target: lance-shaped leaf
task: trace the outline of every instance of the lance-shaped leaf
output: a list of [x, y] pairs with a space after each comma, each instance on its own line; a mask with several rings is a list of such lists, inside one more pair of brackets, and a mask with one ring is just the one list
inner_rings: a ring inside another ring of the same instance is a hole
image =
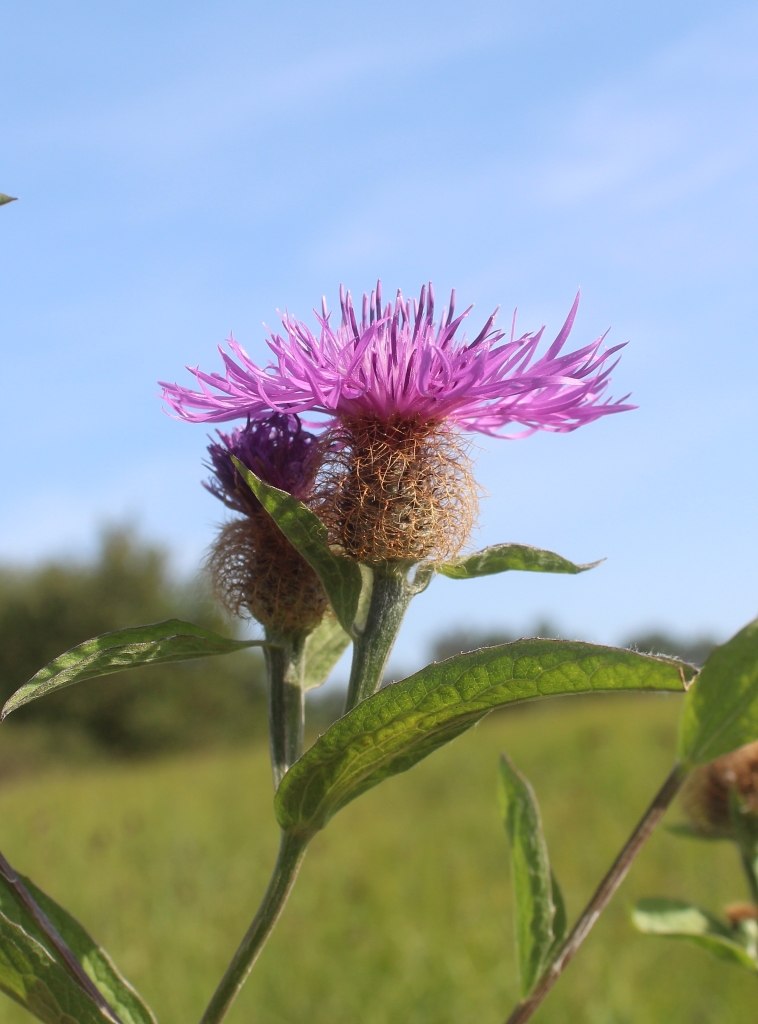
[[[513, 886], [515, 899], [515, 917], [522, 997], [527, 996], [540, 976], [555, 940], [554, 924], [558, 908], [553, 896], [553, 880], [536, 797], [529, 782], [503, 754], [500, 763], [500, 802], [511, 850]], [[558, 931], [565, 930], [565, 908], [559, 895], [562, 919], [557, 921]]]
[[736, 964], [758, 974], [758, 965], [746, 948], [736, 940], [735, 933], [706, 910], [679, 900], [664, 898], [645, 898], [637, 903], [632, 915], [632, 921], [636, 928], [643, 933], [683, 939], [707, 949], [720, 959]]
[[233, 456], [235, 465], [255, 495], [290, 542], [312, 567], [320, 579], [336, 616], [345, 631], [352, 635], [356, 621], [359, 617], [359, 607], [364, 581], [364, 576], [358, 563], [333, 553], [329, 547], [326, 527], [319, 518], [302, 503], [288, 493], [265, 483]]
[[323, 685], [332, 669], [351, 641], [349, 637], [334, 616], [327, 612], [319, 625], [307, 638], [305, 645], [304, 689], [308, 690]]
[[254, 646], [264, 646], [264, 642], [257, 640], [232, 640], [198, 626], [174, 618], [162, 622], [110, 632], [78, 645], [49, 663], [9, 698], [2, 711], [1, 721], [13, 711], [46, 694], [89, 678], [110, 674], [137, 667], [188, 660], [230, 653]]
[[552, 552], [524, 545], [506, 543], [492, 546], [466, 556], [459, 557], [447, 562], [436, 564], [435, 568], [438, 573], [453, 579], [469, 579], [498, 573], [511, 570], [566, 574], [577, 574], [597, 566], [602, 560], [584, 564], [576, 564]]
[[120, 973], [106, 951], [99, 946], [78, 921], [28, 879], [22, 879], [36, 902], [61, 936], [86, 973], [118, 1017], [122, 1024], [156, 1024], [156, 1020], [151, 1010], [131, 985]]
[[0, 193], [0, 206], [11, 202], [16, 201], [16, 197], [12, 197], [6, 194]]
[[549, 952], [548, 957], [552, 956], [553, 952], [562, 944], [568, 933], [568, 921], [566, 908], [564, 898], [560, 887], [553, 871], [551, 869], [551, 880], [552, 896], [555, 909], [552, 926], [554, 939], [553, 944]]
[[680, 723], [679, 754], [683, 761], [692, 765], [706, 763], [758, 738], [758, 619], [750, 623], [723, 645], [716, 647], [708, 658], [687, 695]]
[[69, 914], [27, 880], [19, 877], [0, 856], [0, 989], [46, 1024], [155, 1024], [155, 1019], [147, 1006], [117, 971], [108, 957]]
[[578, 642], [536, 639], [519, 641], [458, 656], [428, 667], [364, 700], [330, 728], [287, 772], [276, 795], [276, 813], [283, 830], [307, 835], [323, 827], [334, 813], [355, 797], [390, 776], [402, 772], [473, 725], [493, 709], [509, 704], [560, 694], [633, 690], [683, 690], [696, 669], [673, 659]]

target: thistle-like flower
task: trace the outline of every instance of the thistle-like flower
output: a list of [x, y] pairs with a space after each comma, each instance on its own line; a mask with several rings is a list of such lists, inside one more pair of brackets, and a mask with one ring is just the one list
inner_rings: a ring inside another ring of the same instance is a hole
[[[193, 422], [219, 422], [239, 417], [268, 415], [272, 409], [283, 414], [322, 414], [329, 429], [316, 508], [329, 527], [331, 540], [353, 559], [370, 562], [449, 557], [464, 545], [476, 517], [476, 493], [462, 432], [478, 432], [495, 436], [523, 437], [536, 431], [568, 432], [603, 416], [633, 408], [623, 400], [603, 400], [614, 364], [608, 361], [622, 346], [601, 351], [603, 337], [576, 351], [563, 353], [577, 311], [578, 297], [556, 339], [539, 359], [536, 355], [544, 330], [507, 339], [495, 326], [494, 313], [472, 342], [456, 336], [471, 307], [455, 317], [455, 291], [439, 322], [435, 322], [432, 286], [422, 288], [418, 301], [406, 301], [399, 292], [395, 304], [382, 307], [381, 286], [365, 297], [359, 323], [349, 293], [340, 292], [341, 325], [334, 329], [324, 300], [317, 337], [306, 325], [287, 314], [282, 319], [284, 334], [270, 334], [269, 345], [277, 361], [260, 369], [231, 337], [228, 343], [236, 360], [222, 351], [226, 376], [194, 369], [201, 391], [164, 383], [164, 398], [179, 416]], [[503, 433], [513, 424], [524, 428], [512, 434]]]
[[212, 442], [208, 449], [213, 477], [203, 485], [229, 508], [244, 515], [223, 526], [208, 558], [208, 566], [216, 594], [229, 611], [238, 615], [248, 613], [275, 635], [311, 630], [320, 620], [327, 606], [327, 598], [314, 571], [286, 539], [252, 492], [232, 461], [232, 455], [267, 483], [291, 493], [300, 500], [307, 501], [312, 495], [319, 461], [317, 437], [304, 430], [296, 415], [274, 414], [263, 420], [253, 421], [227, 435], [219, 432], [219, 442]]

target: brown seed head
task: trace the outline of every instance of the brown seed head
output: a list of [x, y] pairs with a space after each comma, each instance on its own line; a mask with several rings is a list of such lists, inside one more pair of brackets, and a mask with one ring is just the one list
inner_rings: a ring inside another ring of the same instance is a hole
[[724, 909], [725, 914], [731, 925], [735, 927], [743, 921], [752, 920], [758, 920], [758, 908], [753, 903], [741, 902], [728, 905]]
[[311, 630], [319, 623], [327, 607], [328, 601], [320, 581], [311, 567], [291, 545], [263, 507], [259, 506], [244, 518], [234, 520], [224, 525], [211, 549], [206, 563], [216, 597], [230, 613], [243, 617], [252, 616], [268, 629], [280, 634]]
[[731, 817], [732, 801], [736, 798], [740, 811], [749, 816], [758, 818], [758, 740], [694, 770], [686, 783], [683, 795], [684, 806], [694, 828], [705, 837], [737, 839]]
[[347, 419], [329, 433], [324, 442], [322, 467], [313, 506], [328, 528], [330, 541], [352, 559], [368, 563], [399, 559], [445, 559], [456, 555], [465, 543], [475, 523], [478, 509], [476, 486], [471, 473], [469, 445], [459, 433], [438, 423], [395, 417], [388, 422], [373, 418]]

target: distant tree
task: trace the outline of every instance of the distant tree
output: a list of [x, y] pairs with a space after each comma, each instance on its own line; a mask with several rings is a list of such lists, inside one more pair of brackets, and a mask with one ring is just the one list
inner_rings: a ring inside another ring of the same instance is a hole
[[[130, 529], [115, 528], [104, 531], [97, 556], [91, 563], [51, 562], [37, 568], [0, 570], [0, 697], [3, 701], [45, 664], [80, 642], [111, 630], [178, 616], [229, 635], [233, 628], [212, 604], [201, 582], [193, 584], [171, 578], [165, 552], [138, 539]], [[132, 753], [186, 746], [215, 739], [252, 733], [265, 722], [261, 659], [257, 654], [245, 653], [206, 661], [145, 668], [138, 673], [110, 676], [82, 683], [33, 703], [8, 719], [8, 723], [36, 722], [80, 731], [113, 752]]]
[[433, 642], [431, 652], [434, 661], [440, 661], [461, 653], [466, 653], [484, 647], [489, 647], [511, 642], [525, 636], [555, 639], [560, 637], [555, 625], [544, 619], [538, 621], [532, 630], [522, 633], [507, 629], [486, 631], [463, 629], [441, 635]]
[[669, 634], [663, 631], [654, 630], [634, 636], [622, 645], [641, 652], [673, 655], [697, 666], [701, 666], [716, 645], [716, 641], [712, 637], [707, 635], [684, 638]]
[[[526, 634], [507, 629], [488, 631], [460, 630], [442, 635], [433, 642], [431, 653], [434, 660], [439, 661], [455, 655], [486, 647], [507, 643], [525, 636], [566, 639], [548, 619], [537, 622]], [[672, 655], [697, 666], [702, 665], [716, 644], [715, 640], [707, 635], [684, 638], [669, 634], [661, 630], [652, 630], [627, 639], [622, 646], [646, 653], [652, 653]]]

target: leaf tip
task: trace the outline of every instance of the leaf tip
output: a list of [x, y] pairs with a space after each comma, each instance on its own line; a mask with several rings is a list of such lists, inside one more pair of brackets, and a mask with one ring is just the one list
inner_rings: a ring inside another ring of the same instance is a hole
[[577, 567], [577, 571], [581, 573], [594, 568], [602, 564], [607, 560], [607, 556], [603, 557], [590, 563], [578, 564]]
[[689, 690], [695, 681], [698, 675], [700, 670], [694, 666], [686, 662], [682, 662], [679, 666], [679, 673], [683, 689], [685, 692]]

